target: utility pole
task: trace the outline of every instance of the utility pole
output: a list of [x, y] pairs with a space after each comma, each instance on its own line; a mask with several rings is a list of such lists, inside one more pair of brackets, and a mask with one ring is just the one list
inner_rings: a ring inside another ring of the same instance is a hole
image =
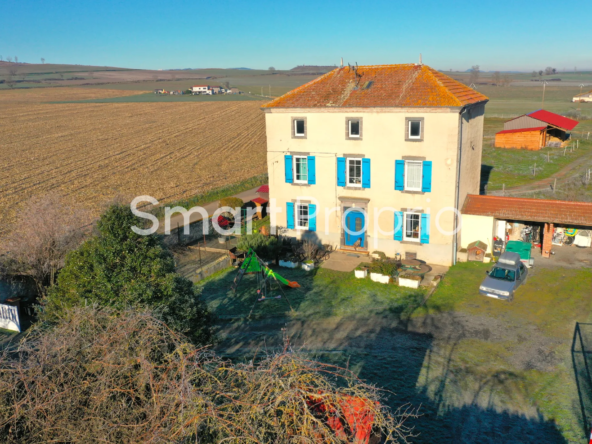
[[542, 103], [542, 107], [540, 108], [544, 108], [544, 104], [545, 92], [547, 81], [543, 81], [543, 92]]

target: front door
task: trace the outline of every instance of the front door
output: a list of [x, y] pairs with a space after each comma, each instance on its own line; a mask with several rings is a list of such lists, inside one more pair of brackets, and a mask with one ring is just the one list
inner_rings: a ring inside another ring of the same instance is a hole
[[362, 248], [365, 248], [365, 222], [364, 224], [365, 217], [364, 213], [359, 211], [350, 211], [346, 213], [345, 224], [347, 228], [345, 231], [345, 246], [354, 246]]

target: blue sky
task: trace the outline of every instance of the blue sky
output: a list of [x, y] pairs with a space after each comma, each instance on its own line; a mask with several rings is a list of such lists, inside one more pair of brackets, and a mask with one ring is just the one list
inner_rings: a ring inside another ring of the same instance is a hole
[[424, 63], [439, 69], [466, 69], [476, 63], [484, 70], [533, 70], [552, 66], [558, 69], [592, 69], [592, 1], [479, 1], [470, 2], [422, 1], [328, 1], [270, 2], [253, 0], [249, 2], [227, 1], [214, 2], [111, 0], [96, 1], [36, 0], [0, 0], [2, 23], [0, 27], [0, 53], [4, 58], [17, 56], [21, 62], [39, 63], [42, 56], [48, 62], [155, 69], [176, 68], [239, 67], [288, 69], [301, 64], [338, 64], [341, 56], [346, 63], [375, 64], [416, 62], [421, 51]]

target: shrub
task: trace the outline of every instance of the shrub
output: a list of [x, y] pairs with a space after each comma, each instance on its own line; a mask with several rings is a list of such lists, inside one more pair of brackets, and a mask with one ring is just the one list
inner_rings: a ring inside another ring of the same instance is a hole
[[384, 260], [379, 260], [381, 261], [376, 261], [372, 262], [370, 266], [369, 271], [373, 273], [376, 273], [388, 276], [392, 276], [396, 275], [397, 271], [397, 264]]
[[194, 284], [176, 273], [173, 257], [163, 246], [156, 235], [143, 236], [132, 232], [131, 226], [142, 227], [141, 220], [132, 214], [128, 206], [114, 205], [103, 214], [98, 223], [99, 233], [67, 256], [65, 266], [59, 274], [56, 287], [51, 288], [45, 301], [42, 315], [46, 320], [53, 321], [64, 315], [65, 311], [73, 307], [90, 303], [122, 309], [132, 306], [146, 307], [151, 309], [172, 328], [186, 335], [197, 343], [209, 343], [212, 339], [211, 325], [212, 319]]
[[242, 236], [241, 237], [237, 245], [237, 249], [244, 251], [248, 251], [250, 248], [254, 250], [257, 255], [270, 259], [274, 259], [278, 251], [279, 247], [277, 238], [272, 236], [266, 236], [260, 233], [254, 233], [254, 234]]
[[229, 207], [234, 209], [236, 208], [240, 208], [242, 207], [244, 203], [242, 199], [235, 197], [224, 197], [226, 198], [222, 198], [219, 202], [219, 208], [224, 207]]

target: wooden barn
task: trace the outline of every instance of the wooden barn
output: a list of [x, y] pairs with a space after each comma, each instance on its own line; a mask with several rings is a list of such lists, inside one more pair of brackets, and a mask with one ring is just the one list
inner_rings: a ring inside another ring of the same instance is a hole
[[525, 115], [519, 116], [504, 123], [504, 129], [496, 134], [495, 139], [495, 147], [504, 148], [515, 148], [533, 150], [538, 150], [546, 146], [560, 147], [569, 141], [570, 134], [567, 132], [572, 130], [580, 122], [545, 110], [538, 110]]

